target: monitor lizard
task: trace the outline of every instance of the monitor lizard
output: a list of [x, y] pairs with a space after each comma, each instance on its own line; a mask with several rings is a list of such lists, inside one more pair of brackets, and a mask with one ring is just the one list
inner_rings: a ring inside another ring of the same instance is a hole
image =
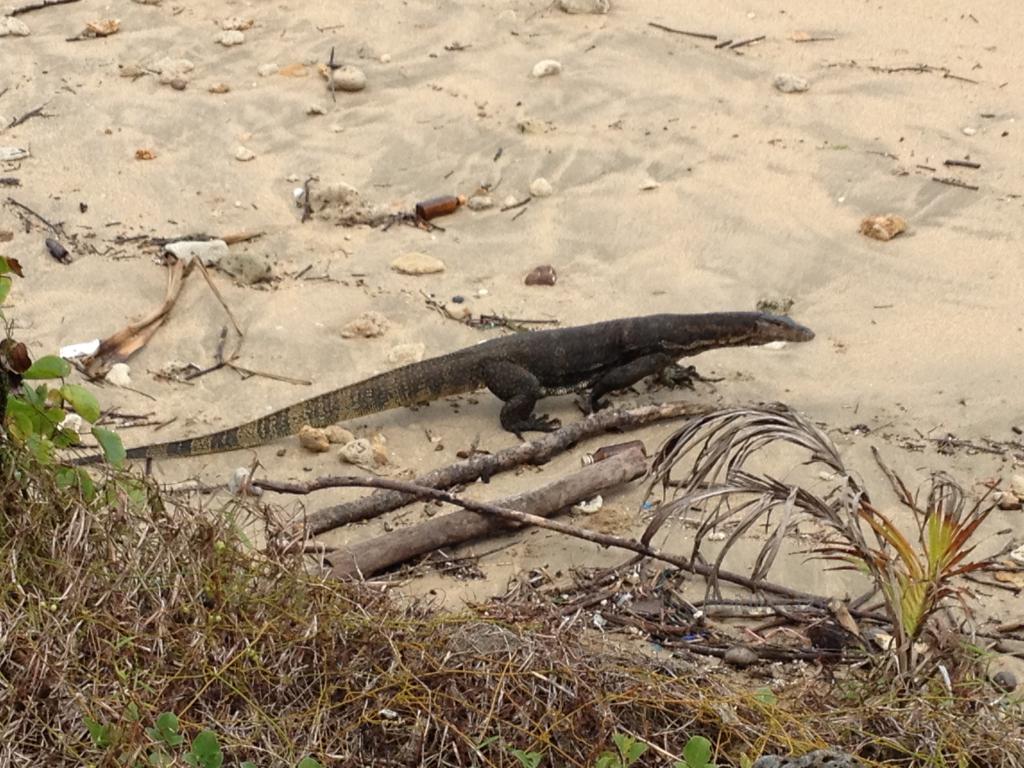
[[[519, 436], [526, 431], [552, 431], [560, 426], [557, 420], [533, 414], [538, 398], [589, 390], [589, 409], [599, 410], [604, 395], [660, 373], [680, 358], [723, 347], [759, 345], [774, 341], [810, 341], [814, 332], [786, 317], [756, 312], [726, 312], [701, 314], [662, 314], [612, 320], [583, 326], [549, 329], [495, 338], [458, 351], [413, 363], [305, 400], [246, 423], [206, 435], [131, 448], [126, 452], [129, 459], [194, 456], [258, 446], [298, 432], [305, 425], [318, 427], [387, 410], [414, 405], [485, 387], [504, 402], [500, 415], [501, 427]], [[73, 459], [76, 465], [102, 460], [101, 454]]]

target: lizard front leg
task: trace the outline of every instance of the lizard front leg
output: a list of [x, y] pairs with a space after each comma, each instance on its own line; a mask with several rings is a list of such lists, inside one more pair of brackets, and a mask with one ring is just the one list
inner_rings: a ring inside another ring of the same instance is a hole
[[520, 437], [522, 432], [528, 431], [552, 432], [560, 427], [560, 421], [544, 416], [535, 416], [533, 413], [536, 402], [542, 396], [542, 388], [537, 378], [526, 368], [508, 361], [492, 361], [484, 365], [483, 373], [484, 383], [493, 394], [504, 401], [500, 416], [502, 427]]
[[651, 375], [659, 374], [668, 366], [675, 362], [670, 355], [663, 353], [654, 353], [634, 360], [621, 366], [612, 369], [596, 380], [592, 385], [588, 401], [590, 411], [595, 412], [604, 407], [599, 400], [607, 393], [628, 387]]

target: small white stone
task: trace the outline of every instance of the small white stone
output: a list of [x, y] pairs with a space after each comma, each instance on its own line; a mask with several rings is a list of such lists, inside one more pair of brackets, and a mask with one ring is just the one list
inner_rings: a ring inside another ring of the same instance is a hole
[[344, 127], [340, 124], [336, 123], [332, 123], [328, 128], [334, 133], [339, 133], [344, 131]]
[[606, 14], [610, 11], [611, 4], [611, 0], [558, 0], [558, 7], [564, 12], [571, 14]]
[[112, 366], [105, 376], [105, 380], [111, 384], [119, 387], [126, 388], [131, 386], [130, 371], [130, 367], [124, 363], [117, 363]]
[[220, 21], [221, 28], [226, 31], [233, 30], [241, 31], [251, 28], [254, 24], [254, 19], [237, 17], [228, 17]]
[[784, 340], [778, 340], [774, 341], [768, 342], [761, 346], [767, 349], [775, 350], [779, 350], [783, 349], [787, 346], [787, 342]]
[[235, 29], [228, 29], [218, 34], [213, 40], [226, 47], [237, 46], [245, 42], [245, 36], [242, 31]]
[[484, 297], [488, 295], [489, 293], [488, 289], [484, 288], [481, 288], [477, 290], [476, 295], [479, 297]]
[[540, 60], [535, 64], [532, 70], [532, 76], [536, 78], [541, 78], [559, 74], [562, 70], [562, 66], [560, 62], [552, 59]]
[[0, 17], [0, 37], [9, 36], [26, 36], [30, 35], [30, 29], [24, 22], [11, 16]]
[[655, 179], [647, 178], [640, 185], [640, 190], [645, 191], [649, 191], [657, 189], [661, 186]]
[[553, 192], [552, 184], [542, 177], [538, 177], [531, 182], [530, 187], [530, 192], [533, 197], [549, 197]]
[[390, 54], [385, 53], [380, 56], [379, 60], [383, 64], [387, 64], [391, 62], [392, 58]]
[[260, 77], [269, 77], [279, 71], [279, 68], [277, 64], [273, 62], [268, 62], [258, 66], [257, 72]]
[[502, 207], [509, 208], [515, 205], [520, 202], [515, 196], [510, 194], [503, 201]]
[[246, 495], [255, 496], [262, 495], [264, 489], [251, 486], [251, 470], [247, 467], [237, 467], [227, 481], [227, 488], [231, 494], [236, 495], [241, 493]]
[[804, 92], [809, 89], [809, 84], [807, 80], [798, 76], [785, 73], [775, 75], [773, 82], [774, 87], [779, 91], [783, 93], [795, 93]]
[[244, 162], [253, 160], [256, 156], [254, 152], [246, 147], [241, 145], [236, 148], [234, 155], [235, 159]]
[[599, 511], [603, 506], [603, 498], [600, 494], [589, 500], [583, 501], [578, 503], [572, 507], [573, 511], [585, 515], [590, 515]]
[[0, 146], [0, 161], [6, 162], [22, 160], [30, 156], [29, 150], [16, 147], [4, 147]]
[[1011, 479], [1010, 487], [1013, 493], [1024, 500], [1024, 475], [1018, 474], [1014, 474]]
[[361, 438], [352, 441], [344, 445], [339, 452], [339, 459], [343, 462], [364, 467], [371, 467], [375, 464], [374, 460], [373, 447], [368, 439]]
[[173, 255], [184, 263], [189, 264], [194, 258], [198, 258], [205, 267], [217, 264], [230, 253], [227, 243], [223, 240], [217, 239], [206, 241], [179, 241], [165, 245], [165, 251]]
[[962, 128], [962, 133], [967, 136], [974, 136], [977, 132], [977, 128], [971, 126], [967, 126]]
[[444, 262], [433, 256], [424, 253], [412, 251], [404, 254], [391, 261], [391, 269], [400, 273], [410, 275], [421, 275], [444, 272], [445, 268]]
[[[331, 76], [334, 84], [334, 88], [338, 90], [353, 92], [360, 91], [366, 87], [367, 79], [365, 73], [360, 69], [351, 65], [346, 65], [334, 70]], [[330, 80], [327, 87], [330, 87]]]
[[467, 206], [470, 210], [479, 211], [488, 209], [494, 207], [494, 201], [490, 196], [482, 195], [475, 195], [467, 200]]
[[1024, 544], [1009, 553], [1009, 558], [1019, 565], [1024, 566]]

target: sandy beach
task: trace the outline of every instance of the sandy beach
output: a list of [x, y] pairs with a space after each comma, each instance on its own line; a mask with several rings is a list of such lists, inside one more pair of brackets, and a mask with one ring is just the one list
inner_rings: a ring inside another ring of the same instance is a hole
[[[163, 300], [167, 269], [149, 238], [260, 232], [260, 237], [229, 246], [234, 262], [267, 278], [250, 284], [216, 268], [210, 274], [245, 336], [236, 363], [308, 385], [221, 369], [184, 383], [160, 377], [172, 365], [212, 366], [228, 317], [198, 273], [191, 273], [167, 322], [129, 362], [131, 387], [97, 386], [104, 407], [168, 425], [121, 429], [127, 446], [218, 430], [424, 356], [438, 355], [508, 332], [473, 328], [435, 311], [428, 299], [460, 312], [574, 325], [656, 312], [754, 310], [760, 301], [784, 302], [818, 337], [809, 344], [713, 351], [691, 361], [705, 378], [693, 391], [638, 388], [615, 397], [620, 404], [682, 399], [718, 405], [782, 401], [823, 427], [883, 507], [896, 508], [888, 484], [870, 455], [874, 446], [913, 489], [935, 470], [948, 471], [973, 495], [992, 477], [1007, 487], [1024, 456], [1020, 309], [1024, 207], [1024, 71], [1010, 2], [951, 3], [823, 4], [805, 10], [756, 0], [701, 4], [614, 1], [607, 14], [569, 14], [549, 2], [267, 3], [104, 3], [85, 0], [17, 15], [30, 33], [0, 39], [0, 146], [30, 153], [1, 164], [0, 251], [21, 261], [26, 274], [4, 308], [35, 357], [109, 334], [153, 311]], [[486, 392], [348, 422], [356, 435], [386, 440], [390, 474], [411, 476], [454, 461], [459, 450], [501, 450], [517, 440], [497, 426], [499, 401]], [[622, 561], [623, 554], [536, 531], [458, 549], [460, 557], [482, 552], [480, 581], [429, 572], [403, 589], [453, 602], [501, 593], [508, 580], [533, 567], [555, 572]], [[396, 214], [437, 195], [491, 196], [493, 207], [439, 217], [434, 231], [403, 224], [342, 226], [322, 215], [304, 221], [294, 193], [309, 179], [313, 189], [348, 183], [371, 205]], [[257, 455], [267, 476], [292, 481], [353, 471], [332, 452], [309, 454], [292, 437], [259, 449], [155, 464], [160, 480], [221, 482]], [[595, 439], [540, 468], [502, 475], [468, 493], [487, 499], [519, 492], [574, 469]], [[637, 485], [580, 523], [628, 535], [643, 529]], [[1024, 512], [1001, 510], [987, 522], [982, 548], [990, 552], [1024, 538]], [[362, 71], [365, 88], [332, 93], [320, 71], [334, 48], [336, 62]], [[858, 233], [862, 218], [886, 213], [905, 218], [908, 230], [886, 243]], [[412, 251], [441, 260], [443, 272], [400, 275], [391, 262]], [[368, 311], [384, 316], [387, 330], [374, 338], [346, 337], [342, 329]], [[296, 513], [357, 495], [349, 489], [307, 499], [273, 498]], [[581, 416], [571, 396], [544, 401], [540, 410], [569, 422]], [[1007, 619], [1013, 594], [991, 589], [985, 603], [992, 620]], [[380, 520], [325, 536], [334, 545], [382, 532]], [[524, 277], [537, 265], [552, 265], [559, 276], [554, 286], [525, 286]], [[89, 22], [118, 19], [117, 33], [71, 41]], [[635, 433], [653, 450], [673, 427], [664, 424]], [[687, 528], [676, 525], [659, 545], [687, 551]], [[43, 241], [54, 236], [70, 251], [70, 264], [52, 259]], [[552, 192], [511, 209], [540, 177]], [[820, 575], [815, 592], [843, 591], [836, 574]], [[535, 78], [532, 68], [550, 58], [561, 71]], [[421, 518], [422, 505], [388, 524], [402, 525]], [[60, 228], [56, 234], [13, 200]], [[784, 582], [792, 575], [780, 564], [772, 578]], [[783, 93], [780, 74], [801, 87]]]

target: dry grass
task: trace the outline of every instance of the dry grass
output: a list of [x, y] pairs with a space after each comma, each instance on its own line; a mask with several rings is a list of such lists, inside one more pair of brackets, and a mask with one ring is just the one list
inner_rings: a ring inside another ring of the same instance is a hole
[[[176, 712], [189, 739], [204, 727], [217, 732], [229, 765], [292, 766], [309, 754], [328, 766], [518, 766], [511, 748], [545, 753], [542, 766], [592, 766], [615, 732], [637, 734], [652, 745], [640, 764], [669, 766], [690, 735], [706, 735], [716, 746], [720, 765], [768, 752], [802, 752], [827, 745], [852, 750], [871, 760], [892, 759], [903, 765], [1024, 766], [1019, 709], [959, 683], [955, 697], [936, 691], [902, 699], [869, 680], [849, 681], [841, 691], [789, 667], [776, 670], [789, 684], [772, 684], [773, 702], [756, 693], [766, 683], [710, 671], [677, 660], [657, 661], [639, 651], [611, 651], [576, 629], [560, 633], [556, 619], [436, 614], [419, 605], [400, 607], [373, 591], [309, 576], [299, 558], [253, 553], [240, 532], [244, 511], [236, 506], [203, 510], [176, 505], [136, 479], [106, 485], [106, 502], [87, 505], [22, 455], [0, 454], [0, 765], [141, 765], [151, 741], [144, 731], [161, 711]], [[117, 728], [116, 745], [102, 750], [90, 741], [85, 716]]]

